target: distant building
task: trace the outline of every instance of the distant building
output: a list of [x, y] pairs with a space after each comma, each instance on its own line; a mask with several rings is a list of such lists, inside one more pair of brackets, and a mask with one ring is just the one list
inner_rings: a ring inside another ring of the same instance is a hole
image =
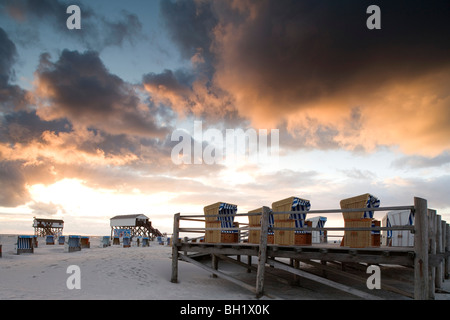
[[158, 236], [162, 236], [161, 232], [157, 229], [153, 228], [152, 224], [148, 217], [142, 214], [135, 214], [133, 215], [119, 215], [114, 217], [110, 219], [111, 233], [111, 239], [115, 236], [121, 237], [126, 236], [132, 237], [139, 236], [145, 237], [154, 238]]
[[48, 219], [38, 218], [34, 217], [33, 226], [35, 230], [35, 235], [38, 236], [44, 237], [48, 235], [61, 236], [63, 231], [64, 224], [64, 220]]

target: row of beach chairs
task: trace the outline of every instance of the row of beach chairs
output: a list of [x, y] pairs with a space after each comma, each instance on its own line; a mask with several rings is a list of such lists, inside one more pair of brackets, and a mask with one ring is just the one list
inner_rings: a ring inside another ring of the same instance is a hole
[[[67, 240], [71, 243], [76, 244], [78, 243], [78, 240], [73, 240], [79, 238], [80, 246], [82, 248], [90, 248], [90, 242], [89, 237], [85, 236], [80, 236], [70, 235], [72, 236], [68, 236]], [[46, 245], [55, 245], [56, 236], [54, 235], [47, 235], [45, 241], [46, 241]], [[66, 236], [59, 236], [58, 239], [58, 244], [61, 245], [65, 245], [66, 241]]]
[[[90, 248], [89, 237], [75, 236], [77, 235], [72, 235], [68, 236], [60, 236], [58, 239], [58, 244], [66, 246], [64, 248], [64, 252], [72, 252], [79, 251], [83, 248]], [[39, 245], [37, 236], [19, 235], [16, 242], [14, 250], [16, 254], [30, 253], [34, 253], [34, 249]], [[45, 240], [47, 245], [55, 245], [55, 236], [47, 236]]]
[[[120, 239], [122, 238], [122, 247], [127, 248], [127, 247], [131, 247], [134, 242], [134, 245], [138, 247], [140, 246], [145, 247], [149, 247], [150, 245], [150, 241], [149, 237], [138, 237], [135, 239], [129, 236], [125, 236], [121, 237], [117, 236], [115, 236], [114, 235], [112, 244], [115, 245], [121, 245]], [[104, 244], [105, 247], [106, 238], [108, 238], [108, 243], [109, 241], [109, 237], [105, 237], [103, 238]]]
[[[291, 230], [273, 230], [273, 228], [301, 228], [305, 227], [324, 228], [327, 218], [322, 216], [306, 219], [307, 213], [311, 207], [310, 201], [299, 197], [290, 197], [272, 203], [271, 211], [269, 217], [268, 243], [279, 245], [309, 245], [313, 243], [322, 243], [327, 242], [327, 234], [325, 230], [315, 231]], [[346, 230], [340, 245], [355, 248], [379, 247], [381, 243], [381, 232], [369, 228], [380, 226], [380, 221], [374, 218], [374, 211], [370, 208], [379, 208], [380, 200], [371, 194], [368, 193], [341, 200], [340, 205], [341, 209], [365, 209], [364, 211], [352, 212], [343, 212], [344, 228], [368, 228], [367, 231], [356, 231]], [[206, 230], [204, 241], [210, 243], [235, 243], [240, 241], [238, 230], [217, 230], [223, 228], [239, 228], [239, 224], [234, 219], [237, 209], [237, 205], [222, 202], [218, 202], [203, 208], [206, 222], [206, 228], [212, 228], [216, 230]], [[407, 223], [413, 225], [413, 216], [411, 212], [389, 212], [383, 220], [385, 226], [404, 225], [405, 216], [407, 216]], [[256, 229], [261, 226], [261, 215], [248, 215], [249, 227], [255, 230], [249, 230], [247, 242], [259, 244], [260, 238], [260, 231]], [[411, 240], [405, 244], [404, 240], [396, 243], [393, 239], [399, 239], [406, 235], [399, 234], [403, 231], [389, 231], [387, 237], [387, 242], [382, 244], [389, 245], [410, 245]], [[250, 213], [261, 213], [263, 207], [248, 212]], [[271, 214], [274, 212], [291, 212], [280, 214]], [[220, 217], [212, 217], [216, 214]], [[409, 240], [413, 235], [409, 235]]]
[[[82, 248], [90, 248], [90, 238], [86, 236], [71, 235], [67, 236], [58, 236], [58, 245], [65, 245], [65, 252], [72, 252], [81, 251]], [[33, 235], [18, 235], [15, 247], [15, 253], [19, 255], [26, 253], [34, 253], [34, 249], [39, 245], [37, 236]], [[119, 237], [113, 237], [113, 245], [121, 245], [124, 247], [131, 247], [132, 243], [131, 237], [125, 236], [121, 238], [122, 244]], [[136, 246], [149, 247], [150, 245], [149, 237], [137, 237], [134, 243]], [[101, 240], [101, 247], [105, 248], [106, 247], [111, 246], [111, 241], [109, 236], [104, 236]], [[55, 245], [55, 240], [56, 236], [52, 235], [45, 236], [45, 245]], [[1, 250], [2, 246], [0, 244], [0, 258], [1, 256]]]
[[[65, 245], [65, 252], [72, 252], [79, 251], [83, 248], [90, 248], [90, 244], [89, 237], [73, 235], [67, 236], [60, 236], [58, 239], [58, 244]], [[19, 255], [26, 253], [34, 253], [34, 249], [38, 247], [38, 240], [37, 236], [25, 235], [20, 235], [17, 237], [17, 241], [15, 245], [15, 253]], [[55, 236], [46, 236], [46, 245], [55, 245]]]

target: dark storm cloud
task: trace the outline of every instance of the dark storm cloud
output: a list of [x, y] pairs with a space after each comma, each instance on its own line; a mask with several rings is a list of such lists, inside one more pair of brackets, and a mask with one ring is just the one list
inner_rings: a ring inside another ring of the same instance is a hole
[[13, 66], [16, 61], [17, 55], [16, 46], [9, 38], [5, 31], [0, 26], [0, 111], [5, 112], [19, 109], [25, 105], [26, 101], [26, 91], [18, 86], [10, 83], [15, 77]]
[[[27, 21], [35, 25], [44, 24], [49, 24], [58, 32], [71, 39], [77, 40], [91, 49], [100, 50], [109, 46], [121, 46], [127, 41], [131, 42], [143, 38], [142, 25], [137, 16], [124, 10], [120, 11], [120, 18], [113, 20], [99, 14], [88, 6], [77, 1], [72, 1], [68, 2], [52, 0], [42, 0], [38, 1], [30, 0], [7, 0], [0, 4], [0, 8], [7, 12], [11, 17], [20, 22]], [[71, 15], [66, 13], [68, 5], [79, 5], [81, 12], [81, 29], [73, 32], [66, 27], [67, 18]]]
[[218, 21], [212, 11], [212, 4], [208, 1], [161, 1], [160, 5], [161, 13], [168, 31], [175, 43], [179, 46], [182, 58], [190, 59], [200, 50], [204, 57], [206, 57], [208, 63], [211, 63], [212, 56], [210, 53], [210, 47], [212, 43], [212, 32]]
[[[241, 10], [224, 11], [220, 24], [223, 31], [216, 36], [217, 53], [222, 63], [220, 72], [227, 73], [227, 67], [232, 69], [224, 79], [226, 84], [236, 80], [236, 86], [244, 84], [258, 94], [285, 110], [298, 108], [301, 104], [337, 94], [357, 86], [361, 90], [375, 90], [386, 81], [396, 78], [400, 81], [450, 65], [449, 51], [450, 45], [448, 39], [450, 28], [447, 17], [449, 13], [449, 3], [440, 1], [423, 2], [393, 1], [296, 1], [262, 1], [256, 2], [244, 1], [240, 4]], [[382, 29], [370, 31], [366, 27], [366, 9], [371, 4], [378, 4], [382, 11]], [[245, 19], [243, 23], [235, 23], [237, 15]]]
[[0, 120], [1, 127], [0, 128], [0, 142], [15, 144], [18, 143], [24, 144], [33, 143], [37, 141], [43, 142], [40, 138], [43, 132], [50, 131], [58, 133], [61, 132], [67, 132], [71, 131], [71, 125], [66, 119], [51, 121], [45, 121], [38, 117], [35, 110], [31, 111], [20, 111], [4, 115]]
[[[441, 123], [450, 121], [448, 87], [442, 84], [450, 81], [450, 25], [449, 21], [450, 5], [449, 1], [324, 1], [293, 0], [277, 1], [268, 0], [256, 1], [178, 1], [163, 0], [160, 6], [173, 41], [178, 45], [183, 56], [194, 61], [203, 56], [207, 87], [222, 90], [237, 114], [250, 120], [256, 127], [279, 126], [287, 122], [286, 127], [293, 139], [311, 136], [325, 146], [364, 149], [363, 144], [376, 145], [401, 145], [409, 152], [418, 148], [420, 142], [430, 147], [425, 152], [435, 152], [450, 147], [447, 139], [449, 132]], [[366, 11], [371, 4], [381, 7], [381, 30], [369, 30], [365, 24], [369, 16]], [[417, 120], [418, 113], [424, 114], [419, 125], [406, 137], [403, 130]], [[206, 105], [203, 113], [217, 114], [217, 109]], [[358, 118], [353, 122], [348, 120], [355, 117], [354, 110], [358, 110]], [[169, 86], [163, 96], [171, 96]], [[172, 94], [178, 94], [176, 85]], [[202, 96], [196, 91], [195, 97]]]
[[66, 118], [76, 126], [80, 125], [87, 128], [91, 127], [99, 129], [112, 134], [126, 134], [146, 136], [162, 136], [167, 133], [167, 129], [159, 127], [154, 118], [148, 105], [143, 105], [133, 87], [108, 71], [96, 52], [90, 51], [83, 53], [72, 51], [64, 50], [56, 63], [51, 62], [48, 55], [42, 55], [40, 65], [36, 74], [38, 79], [37, 100], [42, 103], [38, 111], [38, 115], [45, 120], [52, 120]]
[[26, 187], [26, 180], [24, 175], [21, 169], [22, 164], [20, 162], [10, 161], [0, 161], [0, 188], [3, 192], [0, 192], [0, 206], [9, 207], [15, 207], [19, 205], [23, 204], [30, 200], [30, 195]]

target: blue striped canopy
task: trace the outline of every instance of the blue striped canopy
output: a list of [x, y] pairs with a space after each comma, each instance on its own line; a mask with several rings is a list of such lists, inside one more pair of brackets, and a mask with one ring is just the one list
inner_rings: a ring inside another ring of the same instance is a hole
[[[310, 201], [298, 198], [294, 198], [291, 211], [309, 211], [311, 206]], [[291, 213], [289, 217], [290, 219], [294, 219], [295, 221], [295, 228], [303, 228], [304, 226], [304, 222], [306, 218], [306, 213]], [[302, 231], [296, 230], [295, 233], [305, 233], [305, 231]]]
[[414, 225], [414, 212], [412, 211], [411, 210], [408, 221], [410, 226]]
[[268, 234], [273, 235], [274, 233], [273, 229], [274, 225], [274, 217], [272, 213], [272, 210], [270, 210], [269, 215], [269, 223]]
[[[221, 203], [218, 214], [221, 215], [217, 218], [221, 223], [221, 228], [233, 228], [234, 226], [233, 224], [235, 215], [237, 211], [237, 206], [235, 205], [230, 204], [226, 203]], [[237, 233], [237, 230], [224, 230], [223, 233]]]
[[[327, 218], [325, 217], [320, 217], [317, 223], [317, 227], [319, 228], [323, 228], [327, 220]], [[320, 230], [320, 235], [323, 235], [324, 234], [324, 230]]]
[[[394, 230], [387, 230], [387, 236], [388, 238], [392, 238], [392, 231]], [[386, 223], [387, 227], [392, 227], [391, 223], [388, 217], [386, 220]]]
[[71, 247], [79, 247], [81, 246], [80, 241], [81, 237], [76, 235], [69, 235], [68, 242], [68, 246]]
[[17, 248], [20, 249], [32, 249], [32, 244], [31, 239], [34, 237], [32, 236], [18, 236], [17, 243]]
[[[366, 204], [366, 208], [378, 208], [380, 205], [380, 200], [377, 198], [371, 195], [369, 195], [369, 199], [368, 199]], [[365, 211], [364, 214], [363, 218], [373, 218], [374, 212], [375, 211]]]

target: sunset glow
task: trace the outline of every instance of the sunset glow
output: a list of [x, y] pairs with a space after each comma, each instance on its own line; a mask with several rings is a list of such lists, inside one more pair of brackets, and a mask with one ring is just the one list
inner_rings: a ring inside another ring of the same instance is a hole
[[[157, 228], [171, 234], [173, 213], [203, 213], [203, 206], [220, 201], [238, 204], [238, 211], [251, 210], [287, 197], [296, 196], [309, 199], [313, 209], [338, 208], [341, 199], [367, 192], [376, 195], [383, 205], [411, 205], [414, 196], [422, 197], [449, 222], [450, 218], [450, 57], [448, 3], [415, 2], [408, 9], [388, 1], [246, 1], [197, 1], [193, 0], [127, 1], [126, 8], [122, 1], [78, 1], [81, 12], [81, 29], [66, 28], [68, 1], [41, 1], [37, 12], [30, 1], [4, 1], [0, 3], [0, 162], [0, 233], [32, 233], [31, 222], [34, 216], [63, 218], [68, 231], [81, 234], [109, 235], [109, 218], [122, 214], [146, 214]], [[256, 132], [277, 130], [276, 156], [252, 161], [247, 157], [238, 157], [232, 162], [204, 161], [205, 155], [216, 156], [229, 129]], [[382, 16], [381, 29], [371, 30], [366, 26], [368, 5], [379, 3]], [[185, 141], [191, 152], [184, 159], [179, 152], [181, 140], [172, 139], [173, 133], [181, 131], [190, 137]], [[209, 135], [195, 137], [195, 126], [199, 122], [204, 132], [221, 134], [224, 139], [218, 142]], [[330, 225], [342, 223], [341, 215], [328, 218]]]

